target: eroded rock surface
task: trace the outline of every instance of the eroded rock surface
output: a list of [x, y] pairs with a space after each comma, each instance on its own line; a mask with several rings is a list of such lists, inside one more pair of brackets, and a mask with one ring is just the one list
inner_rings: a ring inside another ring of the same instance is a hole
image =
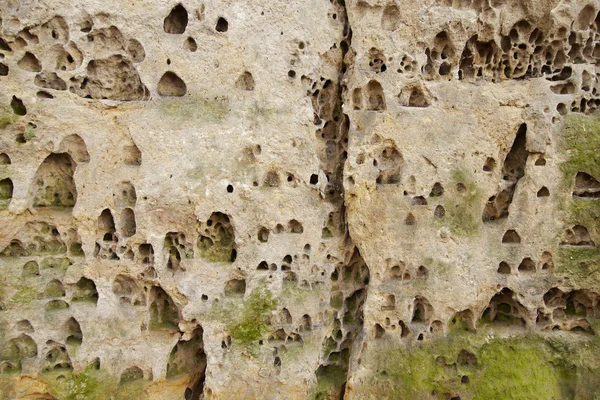
[[600, 396], [600, 248], [600, 137], [598, 63], [600, 59], [600, 3], [579, 1], [429, 0], [420, 2], [317, 0], [298, 2], [139, 1], [122, 3], [4, 0], [0, 14], [0, 397], [11, 399], [307, 399], [523, 399], [594, 398]]

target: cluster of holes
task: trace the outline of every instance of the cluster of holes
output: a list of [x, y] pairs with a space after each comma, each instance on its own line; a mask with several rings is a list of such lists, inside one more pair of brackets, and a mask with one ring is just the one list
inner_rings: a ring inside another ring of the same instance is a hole
[[443, 333], [443, 323], [438, 320], [433, 320], [434, 311], [429, 301], [424, 297], [420, 296], [416, 296], [409, 305], [408, 309], [410, 316], [410, 322], [406, 323], [405, 321], [399, 319], [397, 323], [390, 317], [397, 310], [395, 295], [386, 295], [383, 302], [381, 309], [386, 315], [384, 324], [376, 323], [374, 327], [374, 335], [375, 339], [380, 339], [390, 335], [397, 335], [397, 337], [402, 339], [410, 337], [415, 337], [417, 341], [423, 341], [429, 334], [438, 335]]
[[307, 93], [310, 97], [313, 109], [313, 123], [316, 128], [315, 135], [318, 140], [318, 154], [320, 161], [320, 168], [325, 174], [326, 181], [320, 181], [319, 175], [313, 174], [310, 178], [310, 185], [317, 185], [324, 190], [326, 197], [329, 201], [340, 202], [342, 187], [343, 169], [341, 160], [347, 158], [346, 148], [348, 139], [349, 119], [342, 111], [341, 88], [334, 80], [321, 77], [314, 81], [303, 75], [302, 79], [309, 86]]
[[[403, 159], [400, 153], [393, 147], [388, 146], [384, 148], [380, 157], [373, 160], [374, 167], [378, 169], [378, 174], [377, 183], [380, 184], [400, 183], [401, 179], [401, 170], [403, 163]], [[440, 182], [436, 182], [433, 186], [429, 194], [429, 202], [425, 196], [419, 195], [414, 196], [415, 190], [404, 190], [404, 196], [413, 196], [410, 200], [412, 206], [418, 207], [421, 206], [427, 206], [431, 200], [435, 201], [443, 195], [445, 190], [443, 186]], [[437, 204], [434, 208], [433, 215], [435, 219], [441, 220], [445, 218], [446, 214], [446, 210], [443, 205]], [[404, 218], [404, 224], [408, 226], [416, 225], [417, 221], [414, 212], [408, 212]], [[464, 184], [459, 182], [456, 186], [456, 190], [458, 194], [464, 194], [468, 191]], [[409, 178], [409, 183], [412, 187], [415, 182], [414, 175]]]
[[558, 288], [554, 287], [544, 294], [543, 298], [545, 307], [538, 309], [536, 321], [537, 326], [544, 330], [561, 330], [594, 334], [594, 331], [589, 321], [592, 318], [597, 318], [600, 314], [600, 296], [596, 293], [586, 290], [574, 290], [565, 292]]
[[194, 249], [192, 243], [188, 242], [184, 233], [178, 232], [170, 232], [165, 235], [164, 246], [164, 250], [167, 257], [167, 268], [171, 270], [186, 270], [182, 264], [182, 259], [189, 259], [194, 257]]
[[213, 262], [234, 262], [237, 256], [234, 231], [229, 216], [223, 213], [217, 212], [213, 212], [207, 221], [199, 229], [200, 234], [197, 243], [200, 257]]
[[[61, 240], [61, 236], [57, 228], [42, 222], [29, 223], [17, 234], [21, 239], [13, 239], [0, 255], [6, 257], [23, 257], [27, 260], [23, 265], [21, 277], [25, 279], [34, 279], [39, 282], [29, 282], [31, 286], [44, 288], [39, 297], [45, 311], [49, 313], [59, 312], [70, 308], [70, 304], [84, 302], [97, 304], [98, 296], [95, 283], [90, 279], [82, 277], [73, 285], [65, 286], [60, 278], [65, 275], [68, 268], [72, 263], [68, 257], [51, 257], [55, 255], [67, 254], [67, 247], [70, 255], [77, 256], [82, 254], [79, 238], [74, 231], [69, 231], [67, 235], [67, 244]], [[68, 335], [67, 340], [81, 343], [82, 335], [77, 322], [73, 319], [66, 324]], [[34, 332], [30, 324], [24, 322], [23, 326], [29, 331]], [[50, 256], [39, 259], [38, 256]], [[28, 243], [25, 238], [30, 238]]]
[[[543, 330], [561, 330], [594, 334], [589, 318], [597, 318], [600, 313], [600, 294], [587, 290], [575, 290], [564, 292], [556, 287], [549, 290], [543, 297], [545, 307], [537, 310], [536, 325]], [[423, 297], [417, 295], [408, 306], [410, 317], [410, 323], [400, 320], [396, 324], [392, 317], [399, 309], [394, 295], [386, 295], [381, 300], [381, 309], [384, 313], [385, 323], [381, 322], [374, 324], [373, 335], [377, 340], [396, 332], [399, 338], [415, 338], [419, 341], [423, 340], [429, 334], [440, 334], [444, 332], [444, 322], [437, 320], [433, 320], [433, 309], [430, 303]], [[484, 310], [478, 323], [473, 312], [467, 309], [457, 313], [448, 323], [449, 329], [458, 329], [470, 331], [475, 331], [477, 326], [523, 328], [531, 322], [529, 310], [519, 301], [518, 295], [505, 286], [493, 296]], [[544, 253], [543, 259], [550, 253]]]
[[[38, 98], [49, 99], [54, 98], [53, 90], [66, 90], [70, 87], [55, 71], [72, 71], [80, 65], [83, 57], [74, 42], [68, 42], [69, 32], [67, 23], [59, 16], [38, 27], [34, 27], [21, 32], [18, 39], [10, 43], [0, 39], [2, 49], [19, 55], [16, 65], [23, 70], [35, 74], [35, 84], [44, 89], [38, 92]], [[143, 61], [143, 48], [132, 39], [127, 47], [128, 55], [118, 54], [90, 61], [87, 67], [87, 77], [70, 81], [71, 90], [83, 97], [125, 100], [138, 100], [147, 97], [147, 90], [128, 92], [128, 83], [142, 83], [131, 77], [126, 69], [133, 68], [129, 59], [138, 62]], [[54, 153], [46, 158], [36, 173], [33, 195], [35, 207], [50, 207], [73, 208], [77, 198], [73, 177], [77, 163], [90, 161], [85, 147], [77, 149], [78, 143], [70, 139], [71, 143], [61, 143], [61, 153]], [[117, 227], [110, 208], [104, 210], [98, 220], [98, 229], [101, 233], [101, 242], [118, 240], [117, 231], [124, 239], [136, 234], [134, 210], [136, 197], [133, 189], [133, 196], [124, 192], [115, 195], [115, 209], [120, 211], [121, 222]], [[51, 236], [58, 237], [49, 243], [39, 235], [31, 245], [15, 239], [2, 251], [2, 255], [22, 255], [66, 252], [66, 246], [61, 240], [57, 228], [50, 228]], [[113, 284], [113, 291], [122, 304], [144, 305], [146, 301], [144, 293], [132, 278], [124, 275], [118, 275]], [[41, 296], [45, 303], [45, 309], [50, 312], [69, 308], [69, 304], [64, 300], [68, 290], [59, 279], [53, 279], [45, 285]], [[72, 369], [71, 362], [66, 348], [63, 344], [47, 341], [44, 360], [44, 371]], [[97, 302], [99, 297], [93, 280], [83, 277], [72, 288], [71, 302]], [[119, 39], [120, 34], [114, 26], [104, 31], [92, 31], [91, 22], [81, 28], [82, 32], [90, 33], [87, 40], [108, 49], [107, 41]], [[16, 349], [17, 361], [37, 356], [37, 345], [26, 335], [9, 343]], [[56, 65], [45, 56], [42, 63], [36, 56], [34, 50], [18, 52], [17, 48], [39, 43], [55, 42], [61, 43], [60, 49], [56, 46], [51, 49]], [[60, 259], [44, 260], [40, 264], [32, 260], [26, 263], [23, 270], [24, 276], [40, 276], [40, 270], [60, 267]], [[65, 325], [67, 344], [81, 343], [83, 336], [78, 322], [72, 317]], [[165, 307], [156, 304], [164, 297], [158, 288], [152, 291], [150, 296], [155, 317], [154, 322], [162, 323]], [[122, 383], [143, 378], [143, 371], [134, 365], [124, 371], [121, 378]], [[135, 144], [126, 150], [126, 165], [140, 165], [141, 155]], [[139, 254], [144, 264], [152, 264], [154, 252], [151, 245], [145, 243], [139, 246]], [[0, 182], [0, 200], [11, 200], [13, 187], [12, 180], [6, 179]], [[13, 95], [10, 105], [16, 115], [23, 116], [27, 114], [27, 108], [21, 99]], [[14, 361], [1, 359], [0, 366], [2, 371], [20, 368]], [[74, 255], [82, 255], [81, 243], [67, 243], [68, 251]], [[107, 81], [103, 81], [105, 76], [116, 77], [115, 82], [127, 82], [126, 87], [111, 87]], [[3, 152], [0, 156], [0, 164], [11, 164], [10, 156]], [[8, 76], [8, 66], [0, 63], [0, 76]], [[216, 28], [220, 31], [227, 31], [226, 22], [222, 18]], [[21, 328], [33, 332], [33, 326], [26, 320]], [[192, 38], [189, 51], [195, 51], [196, 45]], [[165, 20], [165, 31], [179, 28], [168, 27]], [[172, 301], [167, 297], [166, 304], [171, 305]], [[116, 69], [120, 69], [121, 73], [111, 73]], [[24, 144], [29, 138], [19, 141]], [[99, 369], [99, 360], [95, 361]]]
[[382, 85], [376, 80], [372, 79], [363, 87], [355, 88], [352, 93], [352, 102], [354, 110], [381, 111], [386, 110], [386, 101], [384, 91]]
[[397, 73], [404, 74], [408, 79], [414, 77], [417, 71], [417, 62], [414, 58], [407, 54], [404, 54], [400, 60], [399, 65], [397, 69]]
[[[133, 38], [127, 39], [116, 26], [94, 29], [91, 23], [81, 30], [88, 35], [78, 45], [70, 39], [70, 28], [64, 17], [56, 16], [44, 23], [21, 30], [12, 42], [1, 39], [0, 48], [11, 57], [15, 57], [15, 63], [19, 69], [31, 74], [34, 85], [38, 87], [37, 97], [41, 99], [53, 99], [59, 92], [68, 90], [84, 98], [107, 99], [126, 101], [133, 100], [148, 100], [149, 94], [133, 64], [144, 61], [145, 51], [140, 42]], [[11, 105], [18, 115], [26, 115], [26, 108], [22, 101], [15, 97]], [[85, 55], [80, 46], [96, 57], [83, 66]], [[9, 67], [4, 63], [0, 63], [0, 76], [9, 75]], [[75, 73], [83, 67], [86, 74]]]
[[323, 374], [332, 367], [348, 369], [351, 348], [356, 337], [362, 329], [363, 323], [363, 306], [367, 295], [366, 288], [370, 280], [369, 270], [357, 249], [356, 249], [347, 265], [337, 265], [331, 276], [332, 286], [330, 304], [334, 311], [332, 329], [331, 333], [326, 337], [322, 345], [324, 361], [318, 369], [317, 374]]
[[[298, 279], [298, 273], [292, 270], [293, 265], [298, 264], [299, 268], [293, 268], [301, 271], [303, 266], [308, 266], [310, 261], [310, 254], [306, 254], [310, 252], [310, 246], [308, 243], [304, 249], [305, 254], [300, 255], [296, 254], [293, 256], [289, 254], [285, 255], [279, 264], [274, 262], [270, 263], [264, 260], [259, 263], [256, 269], [258, 271], [270, 272], [268, 276], [269, 280], [273, 278], [273, 272], [281, 271], [282, 275], [276, 275], [282, 278], [284, 283], [287, 283], [297, 285]], [[306, 280], [302, 280], [300, 287], [303, 288], [310, 288], [314, 284], [320, 284], [323, 283], [319, 281], [310, 283]], [[326, 275], [322, 270], [321, 275], [322, 276]], [[313, 273], [318, 270], [313, 269]]]
[[563, 238], [560, 243], [561, 246], [577, 246], [594, 247], [595, 245], [594, 241], [590, 237], [588, 230], [585, 226], [578, 224], [568, 228], [564, 231]]
[[385, 56], [382, 51], [373, 47], [369, 51], [368, 55], [369, 59], [369, 67], [373, 72], [378, 73], [386, 72], [387, 68], [385, 62]]
[[[554, 265], [551, 252], [544, 251], [541, 256], [540, 261], [536, 263], [532, 258], [528, 257], [523, 258], [516, 269], [520, 273], [526, 273], [524, 274], [539, 272], [549, 272], [553, 270]], [[512, 268], [508, 262], [504, 261], [499, 263], [497, 270], [498, 273], [504, 275], [508, 275], [512, 273]]]
[[286, 228], [281, 224], [277, 224], [273, 230], [263, 227], [259, 228], [257, 235], [259, 242], [264, 243], [268, 242], [271, 231], [276, 234], [286, 233], [301, 234], [304, 232], [303, 226], [300, 222], [294, 219], [288, 221]]
[[126, 239], [135, 235], [137, 231], [134, 210], [133, 212], [137, 198], [134, 187], [128, 182], [123, 182], [117, 186], [116, 191], [113, 195], [116, 209], [120, 211], [120, 224], [116, 226], [113, 214], [109, 208], [103, 210], [97, 220], [97, 228], [98, 240], [96, 241], [94, 255], [99, 258], [110, 260], [119, 260], [122, 258], [131, 260], [134, 259], [134, 251], [126, 245]]
[[144, 61], [146, 52], [140, 42], [135, 39], [126, 39], [117, 27], [113, 26], [106, 28], [94, 29], [87, 34], [88, 45], [93, 47], [95, 58], [87, 63], [85, 76], [75, 76], [70, 79], [69, 91], [85, 98], [130, 101], [148, 100], [150, 95], [148, 90], [142, 81], [134, 64]]
[[[585, 5], [571, 26], [555, 26], [551, 30], [534, 26], [526, 20], [517, 21], [506, 35], [501, 34], [486, 41], [480, 39], [478, 34], [473, 35], [462, 45], [456, 44], [449, 31], [440, 31], [425, 50], [426, 62], [420, 70], [426, 79], [447, 79], [474, 80], [481, 79], [497, 82], [506, 79], [518, 79], [544, 77], [551, 83], [550, 90], [558, 95], [575, 95], [575, 99], [557, 103], [557, 110], [562, 116], [569, 112], [593, 113], [600, 105], [600, 99], [598, 95], [598, 82], [594, 73], [585, 69], [575, 72], [571, 64], [582, 64], [595, 65], [600, 55], [599, 49], [600, 31], [600, 14], [593, 5]], [[480, 0], [467, 1], [459, 0], [445, 0], [445, 5], [473, 8], [480, 12], [496, 13], [494, 7]]]
[[504, 288], [493, 296], [487, 308], [485, 309], [481, 318], [483, 322], [495, 325], [524, 327], [526, 324], [525, 316], [527, 315], [527, 309], [518, 301], [514, 292], [508, 288]]
[[409, 281], [413, 279], [427, 279], [429, 275], [429, 271], [427, 267], [423, 265], [421, 265], [415, 268], [410, 265], [407, 266], [405, 262], [400, 261], [388, 269], [386, 279], [396, 280]]
[[81, 245], [77, 233], [72, 229], [65, 234], [65, 241], [62, 236], [57, 227], [44, 222], [27, 222], [14, 236], [8, 245], [0, 252], [0, 256], [13, 257], [48, 256], [54, 256], [68, 253], [73, 256], [81, 256]]

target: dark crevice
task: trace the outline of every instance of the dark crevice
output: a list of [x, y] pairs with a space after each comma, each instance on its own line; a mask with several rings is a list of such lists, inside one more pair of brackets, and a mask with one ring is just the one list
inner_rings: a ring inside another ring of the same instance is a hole
[[188, 385], [185, 391], [184, 396], [185, 400], [197, 400], [203, 398], [203, 393], [205, 380], [207, 361], [206, 354], [204, 349], [203, 330], [199, 325], [191, 334], [190, 339], [184, 340], [181, 332], [182, 337], [172, 350], [169, 359], [167, 366], [167, 379], [187, 375]]
[[488, 222], [507, 218], [509, 214], [509, 207], [512, 202], [518, 181], [525, 175], [525, 169], [527, 160], [529, 153], [526, 148], [526, 139], [527, 125], [522, 123], [517, 132], [515, 139], [511, 148], [505, 159], [502, 172], [502, 179], [500, 191], [489, 198], [483, 212], [482, 219], [484, 222]]
[[327, 336], [322, 345], [322, 362], [316, 372], [318, 381], [326, 383], [319, 386], [319, 391], [316, 398], [343, 399], [348, 379], [353, 356], [362, 346], [364, 319], [363, 309], [367, 295], [370, 274], [369, 269], [357, 248], [353, 247], [349, 257], [345, 262], [338, 265], [332, 274], [331, 298], [330, 303], [333, 308], [334, 321], [331, 327], [331, 333]]
[[[334, 233], [335, 227], [340, 227], [340, 234], [345, 235], [345, 242], [348, 250], [346, 260], [338, 265], [332, 273], [331, 300], [334, 316], [331, 333], [324, 341], [322, 347], [322, 363], [316, 371], [319, 388], [318, 398], [344, 399], [353, 354], [361, 347], [363, 332], [363, 308], [367, 295], [369, 280], [369, 269], [359, 251], [351, 239], [347, 225], [343, 183], [344, 167], [347, 157], [347, 147], [350, 122], [348, 116], [342, 112], [343, 99], [347, 91], [345, 84], [346, 74], [350, 67], [347, 55], [351, 48], [352, 31], [348, 18], [345, 1], [337, 0], [337, 16], [343, 23], [343, 38], [339, 45], [339, 69], [336, 81], [326, 80], [321, 89], [312, 94], [315, 107], [315, 124], [323, 126], [316, 134], [326, 142], [326, 153], [321, 156], [322, 168], [329, 179], [325, 190], [326, 200], [334, 204], [339, 211], [335, 213], [338, 220], [331, 221], [331, 216], [327, 226], [328, 232]], [[319, 107], [324, 99], [330, 100], [329, 108]]]

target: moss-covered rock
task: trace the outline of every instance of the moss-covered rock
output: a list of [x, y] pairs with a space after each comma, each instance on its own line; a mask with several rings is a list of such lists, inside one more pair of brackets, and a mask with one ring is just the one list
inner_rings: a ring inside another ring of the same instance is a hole
[[14, 122], [16, 118], [14, 114], [8, 107], [4, 105], [0, 105], [0, 129], [4, 128], [13, 123]]
[[598, 179], [600, 178], [600, 156], [597, 150], [600, 145], [600, 116], [578, 116], [572, 115], [567, 118], [558, 138], [558, 148], [561, 153], [566, 156], [566, 160], [561, 163], [560, 167], [563, 177], [561, 184], [561, 189], [568, 199], [566, 207], [564, 203], [560, 207], [566, 211], [567, 222], [583, 224], [596, 235], [600, 235], [600, 218], [600, 201], [585, 199], [572, 199], [571, 195], [575, 182], [575, 178], [578, 172], [582, 172]]
[[130, 398], [140, 398], [144, 387], [148, 383], [144, 380], [128, 381], [119, 384], [119, 377], [97, 368], [93, 363], [79, 373], [69, 372], [50, 372], [43, 374], [43, 378], [48, 385], [50, 393], [59, 399], [72, 400], [97, 400], [111, 398], [112, 395], [122, 399], [126, 398], [125, 393]]
[[9, 303], [9, 307], [12, 306], [24, 305], [29, 304], [36, 300], [40, 299], [40, 295], [38, 291], [37, 291], [35, 287], [25, 286], [21, 286], [14, 295], [10, 298]]
[[[558, 138], [558, 149], [566, 158], [560, 165], [563, 178], [560, 187], [562, 195], [558, 205], [562, 213], [567, 228], [577, 224], [585, 226], [594, 242], [600, 240], [600, 200], [594, 199], [572, 197], [576, 174], [582, 172], [596, 178], [600, 178], [600, 155], [597, 150], [600, 145], [600, 116], [571, 115], [567, 118]], [[556, 272], [569, 276], [570, 282], [577, 287], [596, 287], [600, 282], [600, 252], [597, 248], [584, 246], [562, 246], [559, 250], [559, 258], [555, 268]]]
[[366, 381], [354, 387], [355, 395], [361, 398], [395, 398], [428, 399], [433, 394], [447, 398], [456, 397], [472, 399], [538, 399], [593, 398], [600, 395], [600, 388], [590, 387], [587, 383], [592, 379], [600, 380], [600, 372], [592, 370], [600, 363], [595, 355], [600, 347], [598, 339], [589, 340], [577, 334], [544, 336], [529, 334], [508, 337], [490, 336], [490, 331], [479, 330], [476, 334], [457, 330], [445, 337], [418, 345], [405, 345], [383, 339], [371, 344], [362, 358], [362, 364], [371, 372]]
[[277, 301], [273, 296], [271, 292], [264, 288], [255, 288], [245, 300], [240, 297], [230, 297], [225, 300], [214, 305], [210, 314], [211, 318], [225, 323], [227, 331], [229, 332], [234, 343], [240, 346], [254, 355], [257, 353], [258, 345], [258, 341], [265, 336], [269, 329], [271, 313], [276, 309]]
[[600, 177], [600, 153], [597, 151], [600, 146], [600, 116], [590, 116], [578, 115], [572, 114], [566, 120], [558, 141], [558, 146], [560, 151], [567, 156], [567, 160], [560, 164], [560, 168], [564, 176], [564, 185], [567, 187], [572, 187], [577, 172], [584, 172], [595, 177]]
[[571, 285], [578, 288], [597, 287], [600, 285], [600, 249], [594, 247], [572, 246], [559, 247], [559, 256], [555, 268], [556, 273], [568, 276]]
[[278, 301], [273, 299], [271, 292], [267, 290], [255, 289], [245, 301], [241, 315], [241, 318], [230, 326], [230, 332], [233, 340], [244, 346], [248, 346], [257, 341], [267, 333], [269, 321], [272, 311], [274, 311]]
[[328, 366], [320, 366], [316, 372], [317, 378], [317, 384], [312, 398], [316, 400], [337, 399], [342, 397], [347, 377], [347, 372], [345, 368], [334, 365], [330, 365]]

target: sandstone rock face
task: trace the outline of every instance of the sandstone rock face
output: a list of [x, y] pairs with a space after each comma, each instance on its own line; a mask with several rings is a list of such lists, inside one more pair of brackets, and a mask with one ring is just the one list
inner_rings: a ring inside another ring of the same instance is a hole
[[507, 399], [592, 399], [600, 396], [600, 248], [600, 121], [595, 113], [600, 104], [597, 66], [600, 61], [600, 2], [522, 0], [332, 1], [80, 1], [2, 1], [0, 13], [0, 397], [10, 399]]

